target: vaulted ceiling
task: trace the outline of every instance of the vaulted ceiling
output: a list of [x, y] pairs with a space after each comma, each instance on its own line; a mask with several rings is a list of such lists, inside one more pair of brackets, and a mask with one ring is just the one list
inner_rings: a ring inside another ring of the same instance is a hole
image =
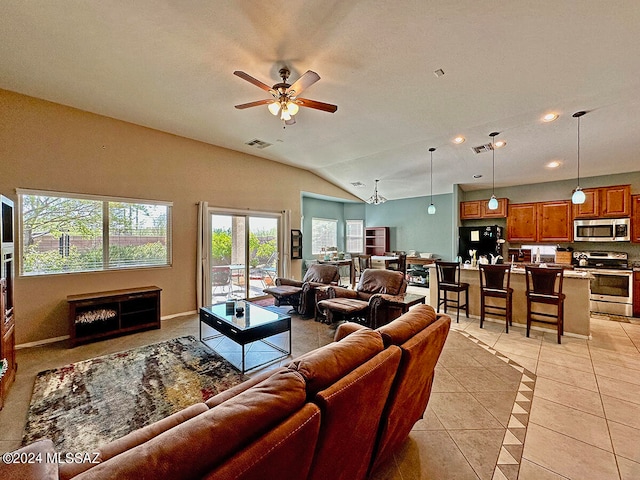
[[[3, 0], [0, 6], [0, 87], [51, 101], [307, 169], [364, 199], [372, 194], [375, 179], [380, 179], [379, 191], [390, 200], [429, 194], [429, 148], [434, 146], [433, 194], [451, 192], [455, 183], [467, 190], [491, 187], [491, 152], [476, 154], [471, 148], [490, 142], [489, 133], [496, 130], [508, 145], [495, 151], [496, 187], [575, 178], [577, 173], [577, 123], [571, 115], [580, 109], [589, 111], [581, 120], [580, 172], [583, 177], [640, 170], [640, 4], [635, 0], [544, 0], [532, 1], [464, 0], [453, 1], [313, 0], [307, 1], [139, 0], [134, 2], [70, 0]], [[336, 114], [301, 108], [295, 125], [286, 127], [263, 106], [238, 111], [234, 105], [265, 98], [269, 94], [232, 74], [239, 69], [270, 85], [279, 82], [278, 69], [288, 66], [292, 82], [309, 69], [318, 73], [322, 79], [304, 92], [304, 97], [339, 105]], [[560, 115], [556, 122], [544, 123], [540, 118], [550, 111]], [[259, 149], [245, 144], [255, 138], [272, 145]], [[461, 134], [467, 141], [456, 146], [451, 140]], [[552, 159], [561, 163], [557, 169], [545, 167]], [[352, 186], [353, 181], [367, 185], [363, 189]]]

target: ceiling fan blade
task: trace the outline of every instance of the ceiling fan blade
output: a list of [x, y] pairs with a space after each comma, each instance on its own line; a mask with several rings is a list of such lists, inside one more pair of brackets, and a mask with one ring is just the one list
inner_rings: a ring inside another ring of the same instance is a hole
[[269, 86], [251, 76], [244, 72], [240, 71], [234, 71], [234, 75], [235, 75], [253, 84], [266, 91], [271, 92], [272, 90], [273, 89]]
[[235, 108], [240, 109], [244, 109], [256, 106], [264, 105], [274, 103], [274, 99], [264, 99], [266, 100], [261, 100], [247, 103], [238, 105], [235, 105]]
[[295, 82], [288, 88], [289, 92], [294, 91], [296, 95], [300, 94], [303, 90], [320, 80], [320, 76], [316, 73], [312, 71], [308, 70]]
[[337, 105], [330, 104], [313, 100], [298, 97], [296, 100], [296, 103], [301, 106], [312, 108], [320, 110], [327, 112], [333, 113], [337, 111], [338, 107]]

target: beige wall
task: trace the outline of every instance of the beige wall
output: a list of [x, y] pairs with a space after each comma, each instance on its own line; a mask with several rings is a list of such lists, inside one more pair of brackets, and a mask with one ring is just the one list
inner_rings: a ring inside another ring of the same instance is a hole
[[[278, 212], [291, 209], [291, 228], [300, 228], [301, 191], [354, 200], [353, 196], [310, 172], [252, 156], [6, 91], [0, 89], [0, 193], [16, 200], [16, 188], [48, 190], [169, 201], [173, 202], [173, 266], [169, 268], [17, 278], [15, 290], [17, 344], [68, 335], [66, 295], [156, 284], [162, 289], [162, 315], [167, 316], [195, 310], [196, 202], [207, 201], [213, 206]], [[293, 272], [299, 276], [300, 262], [294, 260]]]

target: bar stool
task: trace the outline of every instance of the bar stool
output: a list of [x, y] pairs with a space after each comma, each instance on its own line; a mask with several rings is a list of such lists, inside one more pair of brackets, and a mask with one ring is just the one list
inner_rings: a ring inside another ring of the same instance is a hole
[[[529, 337], [530, 329], [532, 320], [544, 323], [555, 323], [557, 326], [557, 336], [558, 344], [561, 344], [561, 336], [564, 332], [563, 324], [564, 318], [564, 304], [565, 294], [562, 293], [563, 279], [563, 269], [560, 267], [535, 267], [525, 266], [526, 278], [527, 316], [527, 325], [526, 336]], [[532, 303], [552, 305], [557, 306], [557, 313], [553, 314], [545, 312], [537, 312], [532, 310]], [[553, 318], [554, 320], [533, 319], [532, 315], [548, 318]]]
[[[490, 313], [496, 315], [504, 316], [506, 324], [506, 333], [509, 333], [509, 325], [512, 325], [512, 304], [513, 288], [510, 288], [510, 277], [511, 269], [510, 265], [502, 264], [493, 265], [481, 264], [479, 266], [480, 279], [481, 307], [480, 328], [482, 328], [486, 313]], [[486, 297], [502, 299], [505, 299], [505, 306], [495, 305], [486, 303]]]
[[[447, 307], [453, 307], [457, 309], [456, 322], [459, 323], [459, 312], [461, 308], [465, 308], [466, 317], [469, 317], [468, 295], [469, 287], [469, 283], [460, 282], [460, 264], [456, 262], [449, 262], [435, 261], [436, 265], [438, 285], [438, 297], [437, 312], [439, 312], [440, 305], [444, 305], [444, 313], [447, 313]], [[460, 305], [460, 293], [465, 292], [465, 303]], [[447, 297], [449, 292], [456, 293], [456, 299]]]

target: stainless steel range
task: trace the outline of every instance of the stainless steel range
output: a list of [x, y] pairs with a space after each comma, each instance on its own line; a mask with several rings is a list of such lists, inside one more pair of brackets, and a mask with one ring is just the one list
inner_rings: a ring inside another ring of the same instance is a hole
[[621, 252], [581, 252], [573, 251], [573, 258], [574, 268], [589, 271], [593, 277], [590, 283], [591, 287], [590, 306], [591, 311], [627, 316], [633, 316], [633, 273], [628, 263], [628, 254]]

